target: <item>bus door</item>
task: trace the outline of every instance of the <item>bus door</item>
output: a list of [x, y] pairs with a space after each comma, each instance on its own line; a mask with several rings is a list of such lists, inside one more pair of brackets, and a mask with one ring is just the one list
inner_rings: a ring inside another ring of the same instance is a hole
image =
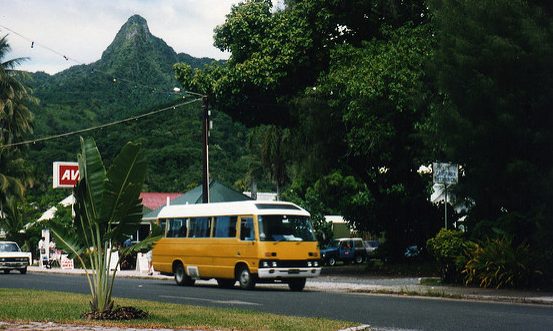
[[257, 245], [255, 245], [255, 234], [254, 221], [253, 216], [241, 216], [239, 222], [239, 243], [237, 249], [236, 256], [238, 260], [242, 260], [247, 262], [251, 266], [257, 267]]

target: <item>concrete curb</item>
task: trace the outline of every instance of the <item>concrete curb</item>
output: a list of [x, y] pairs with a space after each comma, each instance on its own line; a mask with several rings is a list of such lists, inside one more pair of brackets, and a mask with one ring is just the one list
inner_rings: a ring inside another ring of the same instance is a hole
[[338, 330], [339, 331], [356, 331], [371, 330], [371, 329], [370, 325], [359, 325], [361, 326], [352, 327], [344, 329]]

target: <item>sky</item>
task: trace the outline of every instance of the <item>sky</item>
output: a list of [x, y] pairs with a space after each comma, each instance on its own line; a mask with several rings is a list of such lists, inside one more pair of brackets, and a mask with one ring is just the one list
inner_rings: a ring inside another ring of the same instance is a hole
[[222, 24], [232, 5], [241, 2], [237, 0], [53, 0], [0, 0], [0, 37], [9, 34], [8, 41], [12, 49], [2, 61], [20, 57], [30, 58], [16, 68], [32, 72], [41, 71], [53, 74], [78, 63], [90, 63], [99, 60], [102, 53], [112, 41], [122, 25], [133, 15], [137, 14], [145, 18], [152, 34], [162, 39], [178, 53], [187, 53], [195, 57], [209, 57], [217, 59], [225, 59], [229, 57], [229, 53], [224, 53], [213, 46], [213, 31], [216, 26]]

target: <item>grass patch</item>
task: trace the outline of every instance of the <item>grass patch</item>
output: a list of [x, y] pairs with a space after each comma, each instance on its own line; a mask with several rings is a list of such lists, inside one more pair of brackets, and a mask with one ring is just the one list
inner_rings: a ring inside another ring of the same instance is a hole
[[331, 267], [326, 265], [323, 269], [321, 274], [326, 275], [365, 276], [378, 277], [440, 277], [440, 272], [436, 263], [432, 261], [419, 260], [407, 261], [385, 262], [381, 259], [371, 258], [368, 262], [361, 264], [341, 264]]
[[80, 318], [81, 313], [89, 311], [88, 302], [91, 296], [71, 293], [17, 289], [0, 289], [0, 298], [4, 298], [0, 307], [0, 321], [43, 321], [67, 324], [92, 325], [144, 328], [187, 328], [247, 330], [337, 330], [355, 326], [355, 323], [318, 318], [294, 317], [235, 309], [215, 308], [163, 303], [141, 300], [116, 298], [116, 305], [125, 306], [132, 306], [147, 311], [150, 315], [149, 319], [126, 321], [86, 321]]
[[367, 265], [366, 272], [370, 274], [394, 277], [434, 277], [439, 276], [439, 269], [435, 262], [418, 259], [407, 261], [385, 262], [379, 259], [371, 259]]
[[443, 283], [441, 279], [436, 277], [431, 277], [433, 278], [422, 278], [420, 282], [420, 285], [433, 286], [442, 286], [447, 285]]

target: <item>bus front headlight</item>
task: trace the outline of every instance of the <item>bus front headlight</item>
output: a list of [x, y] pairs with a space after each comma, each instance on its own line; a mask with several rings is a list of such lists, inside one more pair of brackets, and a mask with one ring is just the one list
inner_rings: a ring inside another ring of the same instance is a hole
[[313, 264], [314, 267], [318, 267], [319, 266], [319, 262], [318, 261], [314, 261]]
[[267, 267], [268, 268], [269, 267], [269, 263], [267, 261], [263, 261], [262, 263], [262, 267]]
[[272, 262], [272, 267], [277, 267], [277, 262], [275, 261]]
[[307, 264], [308, 267], [312, 267], [313, 265], [314, 264], [310, 261], [308, 261]]

